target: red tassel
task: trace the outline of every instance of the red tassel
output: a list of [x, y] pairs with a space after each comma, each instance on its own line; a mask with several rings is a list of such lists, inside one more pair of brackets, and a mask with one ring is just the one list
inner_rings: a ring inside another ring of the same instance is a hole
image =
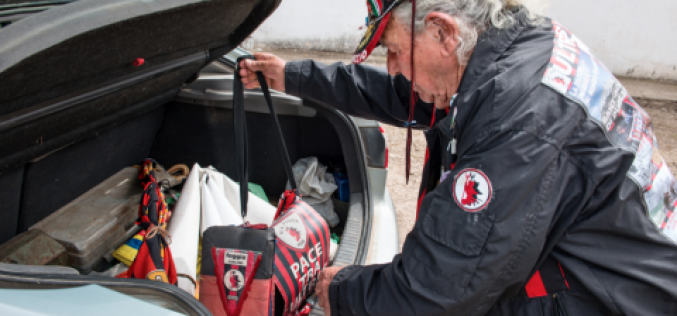
[[278, 208], [275, 215], [274, 220], [276, 220], [289, 209], [295, 200], [297, 196], [296, 192], [292, 190], [289, 190], [284, 192], [279, 204], [278, 203]]
[[253, 225], [248, 222], [246, 222], [241, 226], [258, 230], [263, 230], [268, 229], [268, 225], [266, 224], [253, 224]]
[[310, 304], [306, 303], [304, 307], [295, 313], [295, 316], [308, 316], [312, 310], [312, 308]]

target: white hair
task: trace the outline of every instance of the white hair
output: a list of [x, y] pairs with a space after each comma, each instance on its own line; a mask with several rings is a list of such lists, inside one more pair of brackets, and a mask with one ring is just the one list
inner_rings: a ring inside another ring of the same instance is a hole
[[[509, 27], [515, 23], [515, 18], [512, 9], [520, 5], [519, 0], [416, 0], [415, 34], [421, 34], [425, 29], [425, 19], [430, 12], [438, 12], [445, 13], [455, 18], [459, 28], [459, 43], [456, 48], [459, 64], [466, 65], [475, 47], [480, 33], [490, 26], [501, 28]], [[412, 6], [406, 2], [393, 9], [393, 15], [409, 32], [411, 27]]]

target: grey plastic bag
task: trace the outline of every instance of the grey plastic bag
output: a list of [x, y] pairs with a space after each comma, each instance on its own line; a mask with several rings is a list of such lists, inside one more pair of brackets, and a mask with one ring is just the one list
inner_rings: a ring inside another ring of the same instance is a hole
[[[330, 227], [334, 227], [339, 223], [339, 219], [334, 210], [332, 199], [332, 195], [337, 188], [333, 175], [326, 172], [326, 166], [319, 163], [316, 157], [306, 157], [298, 160], [292, 167], [296, 183], [297, 182], [299, 190], [302, 196], [302, 200], [315, 209], [327, 222]], [[291, 189], [288, 182], [287, 190]]]

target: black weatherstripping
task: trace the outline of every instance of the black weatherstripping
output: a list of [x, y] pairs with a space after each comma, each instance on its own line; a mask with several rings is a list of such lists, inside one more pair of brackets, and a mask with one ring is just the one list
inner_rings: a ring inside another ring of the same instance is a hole
[[385, 168], [387, 159], [386, 152], [386, 142], [380, 127], [361, 127], [360, 130], [366, 153], [367, 165], [371, 167], [381, 168]]

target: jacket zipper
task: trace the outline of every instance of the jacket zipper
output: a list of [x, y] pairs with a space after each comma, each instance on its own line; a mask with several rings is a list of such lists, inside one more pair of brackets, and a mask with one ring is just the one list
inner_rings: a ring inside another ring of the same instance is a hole
[[553, 305], [554, 315], [557, 316], [568, 316], [569, 314], [567, 309], [564, 303], [557, 293], [552, 295], [553, 299]]

